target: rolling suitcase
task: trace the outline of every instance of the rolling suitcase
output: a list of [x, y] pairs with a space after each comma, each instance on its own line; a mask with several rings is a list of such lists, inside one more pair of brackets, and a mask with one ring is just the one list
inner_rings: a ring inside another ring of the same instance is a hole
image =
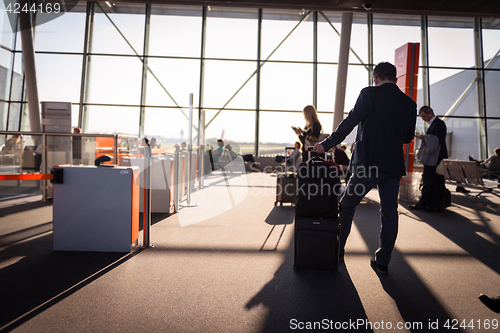
[[295, 172], [291, 171], [287, 171], [287, 167], [288, 153], [289, 150], [294, 150], [294, 147], [286, 147], [285, 150], [284, 172], [279, 172], [277, 175], [276, 196], [275, 207], [279, 202], [281, 206], [284, 203], [290, 203], [293, 205], [295, 204], [297, 195], [297, 176]]
[[338, 270], [338, 262], [340, 247], [340, 226], [338, 218], [316, 217], [304, 217], [296, 216], [294, 230], [294, 270], [304, 269], [333, 271], [334, 272]]
[[341, 226], [338, 217], [338, 197], [340, 193], [339, 169], [327, 162], [325, 153], [325, 159], [315, 157], [300, 165], [297, 172], [298, 181], [297, 202], [295, 209], [294, 242], [294, 270], [305, 269], [333, 271], [337, 271], [338, 265]]

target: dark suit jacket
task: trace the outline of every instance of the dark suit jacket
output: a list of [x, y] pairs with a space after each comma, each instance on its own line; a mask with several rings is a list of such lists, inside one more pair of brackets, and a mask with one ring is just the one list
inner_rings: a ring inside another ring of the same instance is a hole
[[439, 165], [440, 161], [444, 159], [448, 158], [448, 155], [446, 143], [446, 135], [447, 131], [446, 124], [440, 119], [436, 117], [432, 122], [428, 129], [427, 128], [426, 134], [432, 134], [437, 136], [439, 140], [440, 145], [441, 145], [437, 163], [436, 165]]
[[364, 88], [361, 92], [354, 107], [333, 133], [322, 143], [325, 151], [342, 142], [353, 129], [358, 125], [355, 145], [351, 159], [350, 167], [351, 173], [367, 172], [374, 166], [380, 171], [399, 176], [406, 175], [404, 161], [403, 144], [413, 141], [417, 114], [416, 103], [399, 89], [397, 85], [390, 83], [386, 83], [382, 85]]

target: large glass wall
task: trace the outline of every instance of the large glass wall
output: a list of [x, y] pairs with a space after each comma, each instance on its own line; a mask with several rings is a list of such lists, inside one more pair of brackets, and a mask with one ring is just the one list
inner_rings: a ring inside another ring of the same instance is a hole
[[[94, 9], [81, 1], [72, 12], [36, 27], [34, 39], [39, 101], [65, 101], [73, 104], [73, 126], [79, 125], [79, 112], [85, 132], [140, 134], [150, 137], [154, 136], [167, 145], [186, 140], [189, 128], [189, 95], [193, 94], [194, 120], [193, 137], [197, 136], [198, 116], [202, 109], [206, 112], [206, 137], [214, 140], [221, 137], [229, 141], [244, 143], [251, 151], [255, 146], [268, 144], [291, 145], [297, 139], [290, 126], [305, 126], [301, 110], [306, 104], [316, 105], [325, 133], [332, 130], [342, 18], [342, 13], [301, 10], [230, 7], [211, 7], [130, 3], [94, 3]], [[383, 61], [394, 62], [395, 49], [409, 42], [427, 43], [429, 54], [427, 63], [419, 59], [420, 69], [428, 71], [428, 81], [418, 80], [417, 104], [423, 106], [422, 89], [428, 87], [430, 104], [439, 116], [444, 118], [452, 135], [451, 157], [460, 159], [491, 154], [500, 137], [500, 104], [497, 91], [500, 84], [500, 29], [489, 19], [482, 19], [482, 40], [475, 40], [474, 19], [461, 17], [427, 17], [427, 27], [420, 27], [424, 21], [421, 16], [354, 13], [344, 114], [353, 107], [360, 90], [371, 83], [369, 71], [373, 64]], [[3, 33], [0, 37], [0, 128], [12, 130], [27, 129], [23, 75], [20, 33]], [[4, 31], [10, 27], [2, 2], [0, 24]], [[484, 65], [478, 64], [474, 54], [477, 47], [482, 48]], [[86, 36], [86, 17], [94, 15], [90, 25]], [[476, 82], [480, 76], [484, 74], [484, 87]], [[427, 40], [421, 40], [423, 28], [427, 29]], [[486, 146], [479, 139], [485, 132], [487, 136]], [[419, 131], [425, 131], [425, 125], [418, 120]], [[350, 143], [354, 136], [348, 136], [345, 143]]]

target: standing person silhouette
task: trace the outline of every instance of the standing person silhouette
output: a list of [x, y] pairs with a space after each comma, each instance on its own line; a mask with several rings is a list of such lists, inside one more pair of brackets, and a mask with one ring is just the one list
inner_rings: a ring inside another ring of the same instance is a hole
[[[430, 125], [426, 132], [426, 135], [434, 135], [438, 137], [440, 148], [437, 157], [437, 163], [430, 165], [424, 165], [422, 177], [423, 186], [422, 187], [422, 195], [417, 204], [408, 205], [410, 209], [419, 210], [424, 210], [430, 212], [437, 212], [441, 210], [441, 204], [439, 195], [439, 191], [436, 173], [437, 167], [443, 159], [447, 158], [448, 154], [446, 144], [446, 135], [447, 131], [446, 124], [442, 120], [435, 116], [432, 108], [428, 106], [422, 106], [419, 111], [419, 116]], [[416, 135], [420, 140], [424, 137], [423, 135]]]
[[398, 232], [398, 201], [399, 183], [402, 176], [406, 174], [403, 150], [403, 144], [412, 142], [414, 136], [416, 117], [416, 103], [399, 89], [397, 85], [396, 70], [395, 66], [387, 62], [377, 64], [373, 71], [374, 81], [375, 86], [367, 87], [362, 89], [354, 107], [331, 135], [314, 146], [314, 150], [320, 153], [327, 151], [344, 140], [347, 135], [357, 126], [356, 141], [351, 159], [350, 170], [352, 175], [340, 201], [341, 210], [339, 216], [341, 225], [340, 258], [344, 256], [344, 248], [349, 235], [356, 207], [368, 192], [377, 184], [380, 200], [380, 212], [381, 228], [379, 238], [379, 246], [370, 262], [371, 267], [380, 273], [386, 274]]
[[304, 129], [297, 127], [292, 126], [292, 128], [297, 135], [302, 145], [302, 160], [307, 162], [308, 158], [308, 153], [307, 148], [309, 143], [315, 144], [317, 141], [322, 130], [322, 126], [319, 120], [316, 109], [313, 105], [308, 105], [303, 109], [303, 113], [306, 123]]

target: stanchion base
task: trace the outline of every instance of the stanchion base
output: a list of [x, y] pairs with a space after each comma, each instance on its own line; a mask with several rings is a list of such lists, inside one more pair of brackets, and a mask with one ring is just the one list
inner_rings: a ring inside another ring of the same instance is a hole
[[153, 244], [149, 244], [148, 246], [143, 245], [139, 247], [139, 248], [143, 250], [148, 248], [152, 248], [155, 246]]

